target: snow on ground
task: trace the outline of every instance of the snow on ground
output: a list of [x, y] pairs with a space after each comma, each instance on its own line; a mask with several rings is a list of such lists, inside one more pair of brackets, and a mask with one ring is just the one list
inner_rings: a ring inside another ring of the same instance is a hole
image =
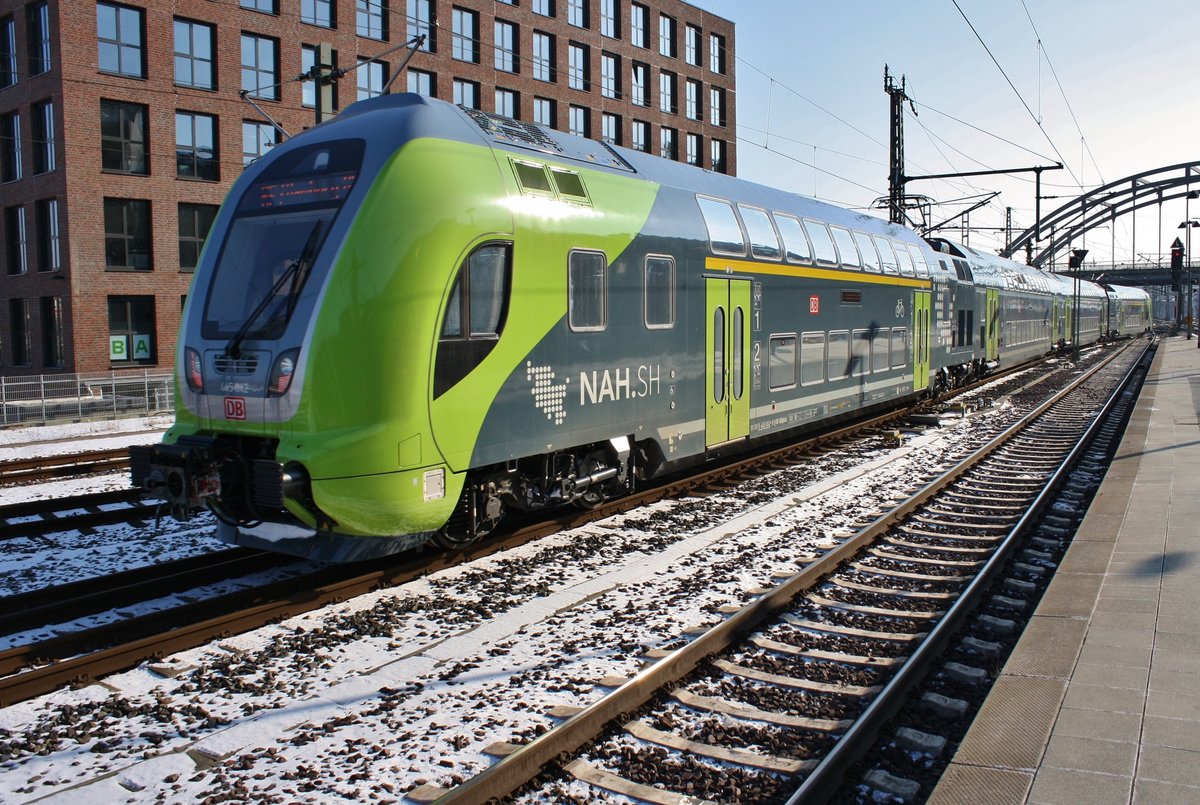
[[[0, 462], [61, 455], [94, 450], [102, 450], [157, 442], [174, 420], [169, 414], [116, 420], [105, 420], [53, 425], [0, 429]], [[128, 470], [85, 478], [74, 478], [30, 485], [0, 487], [0, 506], [37, 500], [50, 500], [74, 495], [130, 488]]]
[[0, 802], [200, 802], [224, 799], [289, 802], [399, 801], [405, 792], [424, 783], [451, 786], [494, 762], [483, 750], [496, 741], [526, 742], [555, 723], [546, 712], [556, 704], [585, 705], [604, 694], [600, 679], [637, 673], [646, 649], [678, 646], [685, 629], [715, 623], [721, 606], [746, 603], [750, 592], [836, 544], [894, 490], [937, 472], [950, 441], [970, 431], [971, 419], [959, 419], [891, 448], [877, 441], [862, 457], [831, 453], [711, 497], [666, 501], [415, 581], [141, 666], [77, 691], [63, 691], [0, 710]]
[[[227, 547], [215, 538], [215, 521], [205, 513], [188, 524], [179, 524], [164, 516], [159, 525], [141, 529], [125, 524], [99, 526], [90, 534], [68, 531], [49, 536], [10, 539], [0, 542], [0, 597], [52, 585], [61, 585], [84, 578], [102, 575]], [[158, 442], [173, 418], [159, 416], [0, 430], [0, 461], [14, 460]], [[0, 487], [0, 506], [39, 500], [52, 500], [82, 494], [130, 488], [129, 472], [125, 470], [83, 478], [71, 478], [28, 485]], [[117, 509], [125, 504], [112, 504]]]

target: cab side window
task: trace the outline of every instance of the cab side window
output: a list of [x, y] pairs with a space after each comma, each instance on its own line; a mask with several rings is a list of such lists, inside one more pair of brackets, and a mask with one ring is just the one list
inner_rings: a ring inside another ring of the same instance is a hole
[[485, 359], [497, 342], [505, 324], [510, 288], [511, 260], [511, 244], [485, 244], [473, 251], [461, 267], [449, 297], [443, 319], [435, 365], [434, 398], [438, 397], [459, 382]]

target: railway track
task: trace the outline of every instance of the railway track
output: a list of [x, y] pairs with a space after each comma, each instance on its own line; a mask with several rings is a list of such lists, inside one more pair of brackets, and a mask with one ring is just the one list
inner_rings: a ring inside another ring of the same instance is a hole
[[9, 505], [0, 507], [0, 541], [22, 537], [36, 537], [54, 533], [75, 530], [85, 533], [98, 526], [125, 522], [140, 523], [155, 519], [159, 507], [158, 503], [141, 501], [140, 490], [126, 489], [67, 497], [50, 501], [42, 500]]
[[[557, 727], [523, 745], [498, 745], [490, 750], [502, 760], [450, 791], [431, 788], [411, 791], [408, 798], [443, 803], [482, 803], [523, 791], [531, 800], [587, 801], [603, 790], [657, 803], [822, 801], [836, 792], [848, 767], [865, 752], [884, 723], [904, 704], [907, 692], [933, 668], [948, 641], [985, 601], [993, 612], [1015, 614], [1026, 605], [1012, 594], [1033, 584], [1026, 579], [1000, 582], [1000, 573], [1051, 500], [1132, 373], [1137, 355], [1128, 347], [1090, 371], [896, 506], [862, 528], [838, 547], [805, 563], [773, 589], [756, 591], [753, 600], [698, 637], [679, 636], [680, 648], [647, 655], [648, 667], [630, 680], [601, 680], [612, 692], [583, 708], [563, 708], [552, 714], [563, 720]], [[939, 673], [974, 681], [982, 671], [962, 663], [942, 667]], [[1000, 629], [1009, 618], [993, 614], [980, 617]], [[1024, 563], [1026, 576], [1040, 576], [1046, 568]], [[932, 695], [930, 706], [949, 705], [949, 697]]]
[[[401, 584], [426, 574], [521, 545], [562, 530], [572, 528], [661, 499], [736, 482], [740, 478], [800, 460], [815, 450], [827, 450], [863, 432], [886, 430], [915, 412], [895, 411], [824, 432], [798, 443], [716, 467], [698, 475], [667, 481], [661, 485], [587, 511], [562, 510], [551, 519], [525, 523], [452, 554], [409, 554], [381, 566], [376, 560], [370, 568], [348, 565], [325, 568], [263, 586], [219, 596], [14, 648], [0, 654], [0, 705], [4, 706], [71, 684], [83, 684], [134, 665], [366, 593], [376, 588]], [[76, 527], [65, 515], [26, 523], [14, 515], [0, 527], [42, 533]], [[151, 503], [114, 512], [85, 513], [81, 515], [124, 520], [152, 517], [157, 504]], [[127, 597], [107, 603], [101, 591], [85, 607], [109, 609], [129, 603], [138, 596], [135, 585], [118, 585]], [[137, 496], [131, 489], [121, 499], [127, 501]], [[187, 582], [175, 579], [175, 587]], [[23, 620], [27, 628], [34, 620]]]
[[0, 462], [0, 487], [71, 477], [76, 477], [129, 469], [129, 448], [91, 451]]

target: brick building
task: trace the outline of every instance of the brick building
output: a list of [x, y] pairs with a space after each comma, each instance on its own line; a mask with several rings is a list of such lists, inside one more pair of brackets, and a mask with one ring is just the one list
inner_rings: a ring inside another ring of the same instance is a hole
[[[379, 93], [408, 53], [403, 43], [422, 32], [428, 38], [390, 89], [414, 91], [730, 173], [735, 172], [734, 25], [680, 0], [111, 0], [0, 0], [0, 375], [22, 375], [171, 365], [182, 306], [201, 247], [219, 203], [244, 166], [284, 137], [314, 124], [318, 94], [314, 81], [300, 79], [328, 43], [334, 68], [347, 71], [333, 86], [333, 109]], [[239, 96], [245, 88], [257, 108]]]

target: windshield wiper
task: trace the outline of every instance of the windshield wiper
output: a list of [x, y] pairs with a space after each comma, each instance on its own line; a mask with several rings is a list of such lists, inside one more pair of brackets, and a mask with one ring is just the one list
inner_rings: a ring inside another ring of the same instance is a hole
[[317, 220], [299, 257], [288, 266], [252, 311], [227, 344], [224, 352], [225, 356], [236, 358], [240, 357], [240, 346], [253, 325], [271, 303], [276, 300], [276, 296], [286, 282], [293, 281], [288, 293], [285, 322], [290, 318], [298, 299], [299, 293], [310, 273], [319, 237], [322, 222]]

